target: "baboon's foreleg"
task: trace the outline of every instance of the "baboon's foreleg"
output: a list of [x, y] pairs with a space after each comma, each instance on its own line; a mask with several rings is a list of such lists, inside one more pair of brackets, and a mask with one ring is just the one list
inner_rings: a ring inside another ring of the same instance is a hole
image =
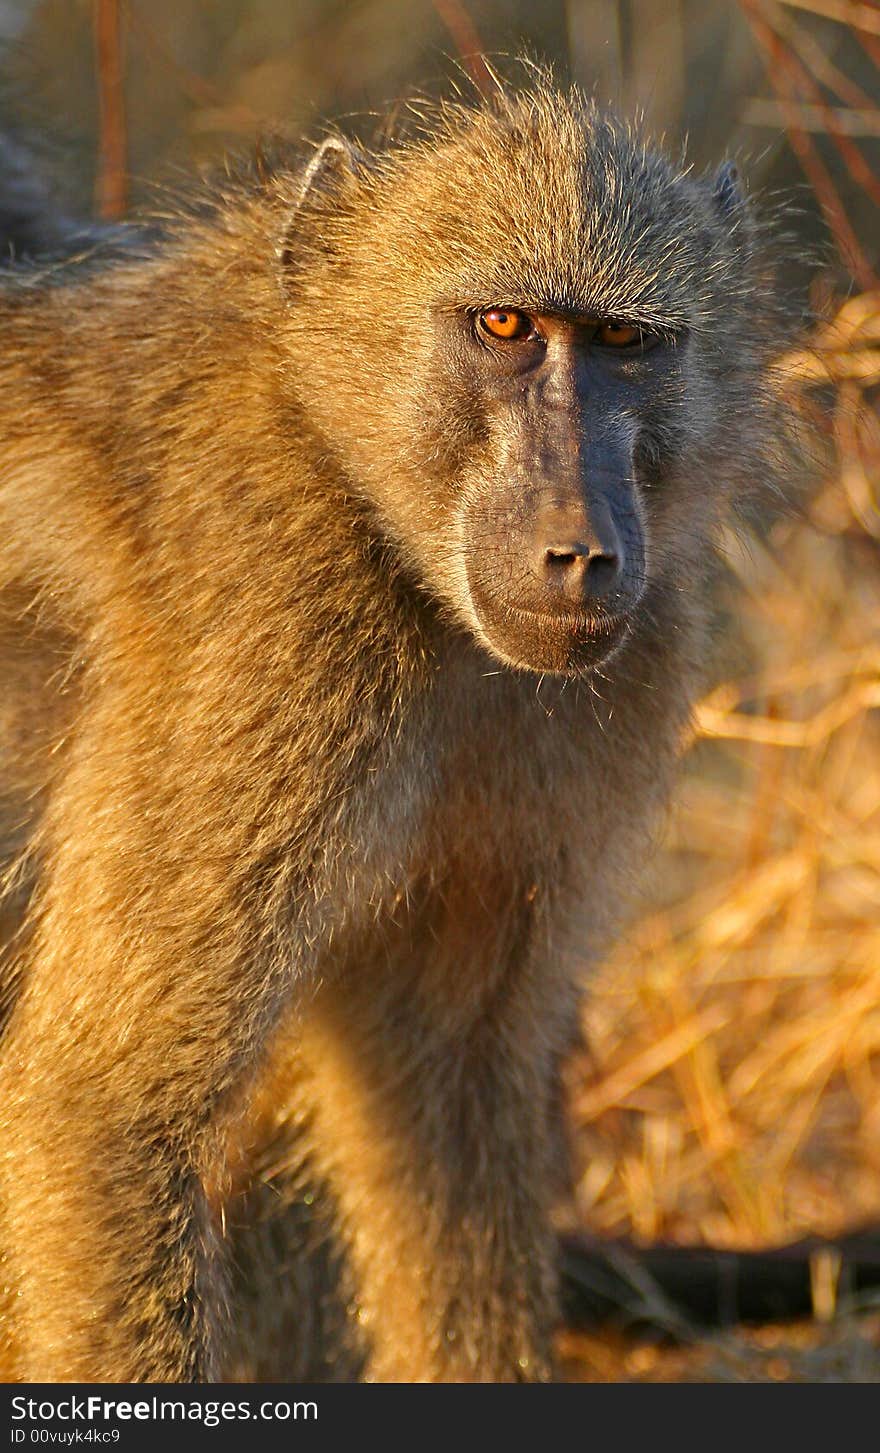
[[325, 994], [306, 1024], [302, 1054], [321, 1071], [313, 1109], [316, 1155], [337, 1199], [357, 1289], [357, 1317], [371, 1347], [368, 1377], [384, 1381], [540, 1381], [552, 1376], [551, 1340], [557, 1308], [555, 1252], [547, 1211], [558, 1163], [551, 1122], [555, 1099], [555, 1060], [539, 1024], [524, 1023], [525, 1003], [499, 1005], [454, 1036], [447, 1036], [415, 993], [385, 994], [368, 977]]
[[235, 881], [235, 863], [224, 859], [221, 834], [187, 832], [187, 803], [182, 803], [177, 827], [139, 810], [121, 761], [115, 779], [97, 741], [85, 745], [52, 806], [45, 844], [45, 878], [22, 991], [4, 1045], [0, 1090], [3, 1147], [0, 1242], [7, 1254], [19, 1375], [28, 1380], [202, 1380], [216, 1376], [225, 1300], [218, 1213], [223, 1171], [214, 1152], [213, 1113], [223, 1096], [250, 1071], [270, 1022], [278, 984], [270, 992], [246, 918], [254, 909]]

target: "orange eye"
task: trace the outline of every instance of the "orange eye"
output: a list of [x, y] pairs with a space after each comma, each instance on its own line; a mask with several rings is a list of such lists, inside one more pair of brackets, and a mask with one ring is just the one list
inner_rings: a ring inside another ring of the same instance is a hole
[[528, 315], [516, 309], [498, 309], [489, 310], [480, 314], [480, 323], [483, 330], [491, 336], [501, 340], [507, 341], [525, 338], [533, 331], [533, 322]]
[[599, 326], [594, 335], [595, 342], [604, 347], [615, 348], [625, 348], [631, 346], [639, 341], [642, 335], [639, 328], [628, 325], [607, 323]]

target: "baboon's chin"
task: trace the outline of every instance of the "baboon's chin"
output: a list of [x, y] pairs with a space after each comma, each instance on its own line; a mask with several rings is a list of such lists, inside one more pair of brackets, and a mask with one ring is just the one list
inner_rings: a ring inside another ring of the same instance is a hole
[[583, 616], [560, 617], [517, 610], [491, 618], [481, 610], [477, 612], [482, 640], [504, 663], [522, 670], [568, 676], [582, 676], [607, 663], [622, 646], [631, 631], [628, 619], [620, 616], [599, 620]]

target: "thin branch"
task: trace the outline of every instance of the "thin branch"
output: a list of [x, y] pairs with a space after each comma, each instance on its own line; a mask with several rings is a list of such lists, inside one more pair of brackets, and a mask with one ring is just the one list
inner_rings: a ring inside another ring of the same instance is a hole
[[[818, 81], [853, 109], [877, 110], [877, 97], [867, 92], [840, 69], [826, 53], [819, 41], [780, 5], [774, 7], [773, 28], [786, 39]], [[860, 36], [863, 42], [880, 46], [880, 42], [872, 41], [870, 37]]]
[[127, 206], [127, 152], [124, 83], [122, 0], [94, 0], [94, 25], [97, 81], [99, 100], [99, 156], [96, 183], [96, 204], [99, 215], [106, 220], [117, 220], [124, 216]]
[[[880, 110], [856, 109], [834, 107], [833, 114], [838, 134], [861, 137], [880, 138]], [[778, 101], [752, 96], [745, 103], [741, 118], [745, 124], [776, 129], [784, 128], [786, 118]], [[828, 133], [826, 108], [815, 105], [803, 104], [800, 108], [799, 117], [802, 128], [812, 133]]]
[[853, 276], [864, 290], [873, 290], [880, 281], [872, 268], [852, 227], [830, 172], [800, 120], [800, 96], [791, 81], [785, 48], [779, 37], [768, 23], [756, 0], [740, 0], [740, 4], [762, 53], [767, 77], [776, 94], [786, 119], [786, 131], [791, 145], [814, 191], [827, 223], [842, 255]]
[[863, 32], [856, 32], [857, 38], [860, 44], [876, 66], [880, 67], [880, 39], [872, 35], [869, 35]]
[[819, 109], [824, 118], [826, 130], [831, 137], [852, 180], [876, 202], [880, 204], [880, 182], [854, 142], [838, 126], [834, 110], [828, 103], [812, 73], [776, 32], [780, 43], [778, 53], [780, 62], [788, 71], [792, 78], [794, 86], [807, 94]]
[[491, 75], [483, 57], [484, 48], [475, 25], [461, 0], [432, 0], [434, 8], [446, 27], [455, 44], [462, 62], [481, 94], [488, 95], [494, 88]]
[[858, 30], [880, 37], [880, 7], [870, 3], [856, 3], [856, 0], [783, 0], [787, 5], [832, 19]]

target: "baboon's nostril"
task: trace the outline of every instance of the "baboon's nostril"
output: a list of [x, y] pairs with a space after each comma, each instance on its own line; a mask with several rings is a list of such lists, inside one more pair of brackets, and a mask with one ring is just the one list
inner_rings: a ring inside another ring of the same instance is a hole
[[562, 548], [550, 547], [546, 550], [545, 558], [547, 565], [551, 568], [561, 568], [572, 565], [584, 555], [584, 548], [571, 546]]
[[570, 599], [585, 601], [603, 596], [612, 588], [620, 573], [620, 561], [616, 551], [580, 541], [574, 541], [546, 546], [543, 553], [544, 574], [548, 584]]

